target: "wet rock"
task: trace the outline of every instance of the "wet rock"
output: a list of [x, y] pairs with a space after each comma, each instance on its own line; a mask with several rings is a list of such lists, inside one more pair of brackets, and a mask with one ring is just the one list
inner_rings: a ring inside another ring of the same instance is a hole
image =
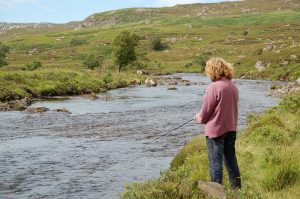
[[170, 87], [166, 90], [179, 90], [175, 87]]
[[43, 107], [39, 107], [35, 108], [27, 108], [26, 111], [30, 113], [43, 113], [49, 111], [50, 109]]
[[11, 110], [11, 109], [7, 103], [4, 103], [0, 102], [0, 111], [7, 111]]
[[255, 68], [259, 71], [261, 72], [262, 71], [265, 69], [265, 64], [261, 61], [257, 61], [255, 65]]
[[139, 75], [149, 75], [149, 72], [148, 72], [144, 70], [138, 70], [137, 73]]
[[141, 83], [141, 80], [135, 79], [137, 80], [133, 80], [131, 83], [131, 84], [136, 85], [141, 85], [142, 81]]
[[24, 110], [29, 106], [31, 105], [31, 99], [26, 97], [25, 98], [20, 100], [16, 100], [8, 102], [8, 104], [11, 110], [15, 110], [20, 111]]
[[54, 111], [59, 112], [70, 114], [72, 114], [70, 111], [64, 108], [60, 108], [62, 109], [57, 109]]
[[153, 86], [157, 86], [157, 82], [154, 80], [152, 79], [148, 79], [148, 77], [145, 81], [145, 85], [150, 87]]
[[89, 99], [94, 100], [98, 99], [98, 97], [96, 93], [92, 92], [88, 94], [83, 95], [85, 96], [83, 97]]

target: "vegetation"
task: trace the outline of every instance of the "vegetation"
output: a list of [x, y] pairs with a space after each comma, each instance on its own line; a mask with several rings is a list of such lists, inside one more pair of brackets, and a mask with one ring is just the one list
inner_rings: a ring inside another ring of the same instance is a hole
[[84, 60], [83, 65], [89, 69], [93, 70], [98, 67], [101, 67], [103, 63], [103, 57], [98, 55], [99, 56], [97, 56], [93, 54], [90, 54], [86, 56]]
[[162, 37], [156, 36], [152, 36], [150, 39], [150, 45], [152, 50], [157, 51], [161, 51], [165, 49], [166, 47], [166, 45], [162, 43], [161, 38]]
[[0, 41], [0, 68], [4, 66], [6, 66], [9, 64], [7, 63], [9, 62], [5, 61], [7, 54], [8, 52], [9, 54], [9, 47], [5, 45], [3, 45]]
[[[243, 188], [239, 191], [230, 191], [228, 180], [224, 179], [227, 190], [226, 194], [228, 198], [292, 198], [298, 198], [297, 193], [300, 187], [300, 154], [297, 152], [300, 146], [300, 92], [299, 92], [283, 99], [279, 106], [270, 109], [259, 115], [249, 115], [247, 125], [245, 131], [239, 134], [237, 142], [237, 154], [242, 176]], [[185, 145], [183, 149], [179, 152], [173, 160], [169, 169], [161, 173], [161, 177], [142, 183], [136, 183], [127, 186], [121, 198], [128, 199], [175, 199], [182, 198], [187, 199], [206, 198], [198, 189], [196, 181], [200, 179], [208, 181], [209, 179], [207, 152], [205, 138], [201, 136], [195, 138]]]
[[24, 68], [30, 71], [36, 70], [37, 69], [41, 67], [42, 67], [42, 65], [41, 61], [34, 61], [30, 64], [26, 64], [26, 68]]
[[128, 31], [123, 31], [116, 37], [114, 41], [114, 45], [115, 49], [114, 50], [115, 62], [118, 66], [119, 73], [121, 70], [121, 68], [123, 68], [127, 66], [129, 64], [137, 60], [137, 55], [136, 48], [139, 44], [140, 38], [135, 34]]
[[[0, 89], [1, 95], [8, 95], [3, 99], [12, 99], [17, 96], [30, 95], [27, 91], [36, 89], [17, 79], [15, 75], [24, 77], [28, 75], [29, 71], [24, 71], [24, 65], [31, 63], [35, 60], [41, 60], [42, 68], [29, 72], [45, 79], [41, 79], [35, 84], [42, 85], [48, 81], [59, 84], [60, 80], [56, 81], [47, 77], [52, 77], [52, 72], [68, 75], [68, 71], [75, 71], [79, 75], [86, 75], [91, 72], [99, 78], [103, 78], [109, 70], [112, 74], [115, 83], [121, 70], [120, 75], [134, 76], [137, 69], [144, 69], [152, 75], [158, 74], [182, 72], [196, 72], [203, 71], [203, 63], [209, 58], [215, 56], [222, 57], [234, 65], [236, 76], [252, 79], [265, 79], [290, 81], [300, 78], [300, 38], [299, 34], [300, 18], [300, 4], [293, 0], [287, 2], [280, 0], [247, 0], [235, 2], [226, 2], [214, 4], [204, 4], [182, 5], [166, 8], [136, 9], [126, 9], [96, 14], [82, 22], [85, 28], [75, 29], [78, 25], [54, 25], [50, 27], [37, 27], [32, 32], [32, 27], [13, 29], [1, 32], [0, 37], [3, 46], [9, 47], [9, 57], [0, 55], [0, 66], [4, 66], [9, 61], [9, 66], [0, 68], [0, 74], [6, 76], [3, 84], [8, 85], [13, 81], [17, 90], [12, 89], [10, 93]], [[87, 56], [92, 55], [103, 58], [100, 65], [101, 70], [90, 71]], [[161, 44], [169, 47], [163, 51], [148, 49], [153, 35], [157, 37], [152, 39], [155, 49], [161, 49]], [[261, 72], [255, 68], [256, 61], [261, 61], [265, 67]], [[82, 85], [87, 85], [91, 76], [82, 79], [88, 81]], [[271, 49], [266, 49], [267, 45], [273, 45]], [[69, 93], [66, 85], [64, 93]], [[25, 85], [30, 88], [23, 89]], [[130, 45], [126, 46], [127, 41]], [[102, 79], [98, 81], [103, 83]]]

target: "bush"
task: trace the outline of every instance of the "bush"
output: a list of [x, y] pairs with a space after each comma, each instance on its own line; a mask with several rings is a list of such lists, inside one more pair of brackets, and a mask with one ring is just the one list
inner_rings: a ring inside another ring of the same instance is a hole
[[262, 55], [263, 53], [263, 49], [261, 48], [259, 48], [255, 50], [253, 54], [256, 55]]
[[103, 63], [103, 57], [101, 56], [97, 56], [93, 54], [90, 54], [86, 56], [84, 61], [83, 64], [86, 67], [92, 70], [93, 70], [98, 67], [101, 67]]
[[72, 46], [76, 46], [81, 45], [86, 43], [86, 41], [82, 39], [74, 38], [72, 39], [71, 40], [69, 44]]
[[167, 46], [166, 45], [162, 43], [161, 38], [158, 36], [152, 36], [150, 39], [150, 43], [151, 49], [156, 51], [160, 51], [164, 50]]
[[200, 71], [202, 74], [205, 70], [206, 62], [208, 61], [209, 57], [206, 55], [203, 54], [195, 58], [194, 62], [200, 66]]
[[190, 67], [192, 67], [193, 63], [186, 63], [185, 65], [185, 69], [186, 67], [189, 71]]
[[41, 67], [42, 67], [42, 65], [41, 61], [34, 61], [30, 64], [26, 64], [26, 69], [30, 71], [32, 71], [37, 69]]
[[7, 53], [9, 53], [9, 47], [5, 45], [3, 45], [0, 41], [0, 67], [7, 66], [8, 64], [9, 63], [5, 61]]

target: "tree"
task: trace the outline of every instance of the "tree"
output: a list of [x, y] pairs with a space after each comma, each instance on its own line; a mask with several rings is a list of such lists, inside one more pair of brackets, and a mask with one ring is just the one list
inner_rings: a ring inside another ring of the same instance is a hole
[[119, 73], [121, 70], [121, 68], [125, 67], [129, 64], [137, 60], [136, 46], [137, 47], [139, 45], [140, 39], [136, 34], [128, 32], [129, 31], [123, 31], [115, 38], [113, 43], [114, 47], [114, 52], [115, 62], [118, 66]]
[[102, 66], [103, 62], [103, 57], [101, 56], [97, 56], [93, 54], [90, 54], [86, 56], [84, 61], [83, 64], [86, 67], [92, 70], [93, 70], [97, 67], [98, 67]]
[[8, 65], [8, 62], [5, 61], [7, 53], [9, 53], [9, 47], [5, 45], [3, 45], [0, 41], [0, 67], [2, 67]]

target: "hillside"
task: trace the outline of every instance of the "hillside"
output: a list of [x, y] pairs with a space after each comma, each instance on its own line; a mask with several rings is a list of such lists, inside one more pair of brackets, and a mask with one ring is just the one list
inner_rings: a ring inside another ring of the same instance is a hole
[[[141, 61], [148, 71], [153, 74], [179, 72], [199, 72], [200, 68], [196, 58], [218, 56], [223, 57], [235, 65], [236, 77], [281, 80], [296, 80], [300, 75], [300, 2], [296, 0], [269, 0], [263, 1], [251, 0], [236, 2], [227, 2], [212, 4], [201, 4], [181, 5], [163, 8], [147, 8], [125, 9], [95, 14], [88, 17], [83, 22], [74, 22], [67, 24], [1, 24], [0, 41], [11, 48], [7, 60], [10, 65], [0, 69], [0, 100], [8, 100], [26, 96], [36, 97], [53, 95], [80, 94], [91, 90], [97, 92], [103, 89], [102, 77], [109, 71], [113, 73], [115, 84], [111, 87], [117, 87], [130, 84], [130, 80], [137, 78], [134, 74], [137, 68], [129, 69], [119, 76], [114, 68], [112, 53], [112, 41], [121, 31], [128, 30], [140, 35], [142, 39], [140, 51], [147, 53], [147, 59]], [[104, 66], [102, 70], [91, 71], [83, 67], [83, 58], [92, 53], [104, 56]], [[163, 42], [168, 48], [162, 51], [154, 51], [149, 48], [149, 38], [154, 35], [161, 37]], [[42, 61], [42, 67], [34, 71], [24, 70], [24, 66], [33, 62], [35, 60]], [[130, 74], [131, 78], [121, 78], [126, 76]]]

